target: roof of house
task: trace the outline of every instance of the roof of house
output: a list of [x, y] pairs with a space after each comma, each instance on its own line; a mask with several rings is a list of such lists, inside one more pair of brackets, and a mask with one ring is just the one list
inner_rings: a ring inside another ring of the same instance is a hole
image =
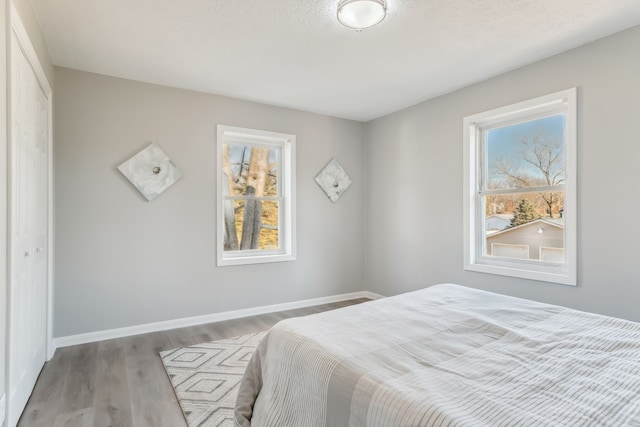
[[497, 231], [491, 233], [487, 233], [487, 235], [492, 237], [501, 234], [509, 233], [513, 231], [517, 230], [537, 224], [543, 223], [560, 229], [564, 229], [564, 218], [540, 218], [533, 221], [513, 227], [507, 228], [503, 230]]

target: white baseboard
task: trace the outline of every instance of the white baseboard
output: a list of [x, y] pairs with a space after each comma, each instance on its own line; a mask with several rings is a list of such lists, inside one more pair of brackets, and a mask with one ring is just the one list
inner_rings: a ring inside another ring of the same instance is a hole
[[361, 298], [378, 299], [384, 297], [378, 294], [367, 291], [356, 292], [291, 302], [209, 314], [205, 315], [171, 320], [100, 331], [54, 338], [54, 348], [58, 348], [135, 335], [193, 326], [240, 318], [283, 311], [343, 301]]
[[367, 298], [373, 300], [384, 298], [384, 296], [373, 292], [367, 291], [362, 291], [357, 293], [363, 295], [358, 298]]

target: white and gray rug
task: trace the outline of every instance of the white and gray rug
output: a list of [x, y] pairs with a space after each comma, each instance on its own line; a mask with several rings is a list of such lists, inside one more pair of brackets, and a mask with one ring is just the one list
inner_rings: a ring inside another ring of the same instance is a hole
[[160, 356], [172, 384], [188, 425], [192, 427], [222, 427], [233, 426], [233, 411], [240, 381], [247, 365], [258, 344], [266, 332], [257, 333], [161, 352]]

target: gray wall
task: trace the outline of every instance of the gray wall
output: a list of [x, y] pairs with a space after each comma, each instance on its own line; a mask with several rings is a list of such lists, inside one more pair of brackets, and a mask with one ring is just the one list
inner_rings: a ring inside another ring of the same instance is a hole
[[[367, 126], [369, 183], [367, 209], [369, 213], [366, 278], [371, 291], [389, 295], [422, 288], [436, 283], [449, 282], [631, 319], [640, 321], [640, 281], [638, 271], [640, 228], [640, 200], [637, 189], [640, 153], [638, 125], [640, 110], [640, 56], [638, 50], [640, 26], [626, 31], [371, 122]], [[575, 86], [579, 88], [578, 138], [578, 288], [463, 271], [463, 159], [462, 122], [464, 116], [561, 90]]]
[[[55, 294], [55, 337], [75, 334], [364, 290], [364, 256], [363, 251], [365, 192], [364, 124], [217, 96], [152, 85], [56, 67], [55, 126], [56, 257]], [[292, 262], [226, 267], [215, 267], [216, 128], [217, 123], [297, 135], [297, 260]], [[183, 172], [185, 177], [152, 202], [147, 202], [117, 170], [117, 166], [151, 142], [156, 142]], [[334, 206], [312, 179], [332, 157], [337, 157], [353, 179], [353, 184]]]
[[[56, 268], [55, 337], [361, 290], [390, 295], [443, 282], [454, 282], [483, 289], [633, 319], [640, 320], [635, 302], [640, 298], [640, 289], [634, 267], [640, 223], [636, 218], [640, 205], [634, 191], [640, 153], [636, 125], [640, 102], [640, 59], [635, 52], [640, 28], [635, 28], [365, 124], [215, 96], [139, 83], [65, 69], [56, 69], [55, 123], [56, 211]], [[464, 271], [462, 224], [462, 117], [574, 86], [579, 87], [579, 242], [578, 288]], [[298, 261], [287, 263], [217, 268], [215, 262], [215, 127], [218, 123], [296, 134], [298, 138]], [[146, 202], [114, 168], [151, 141], [157, 142], [186, 174], [182, 180], [152, 203]], [[317, 188], [312, 178], [331, 157], [337, 157], [353, 178], [354, 184], [336, 206], [331, 204]]]

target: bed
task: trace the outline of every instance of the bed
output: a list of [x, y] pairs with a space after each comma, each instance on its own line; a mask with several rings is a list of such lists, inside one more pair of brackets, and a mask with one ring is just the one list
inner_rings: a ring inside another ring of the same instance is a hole
[[640, 426], [640, 324], [623, 320], [491, 293], [444, 283], [418, 291], [300, 318], [284, 320], [269, 331], [252, 356], [240, 386], [235, 409], [235, 424], [241, 427], [371, 426]]

